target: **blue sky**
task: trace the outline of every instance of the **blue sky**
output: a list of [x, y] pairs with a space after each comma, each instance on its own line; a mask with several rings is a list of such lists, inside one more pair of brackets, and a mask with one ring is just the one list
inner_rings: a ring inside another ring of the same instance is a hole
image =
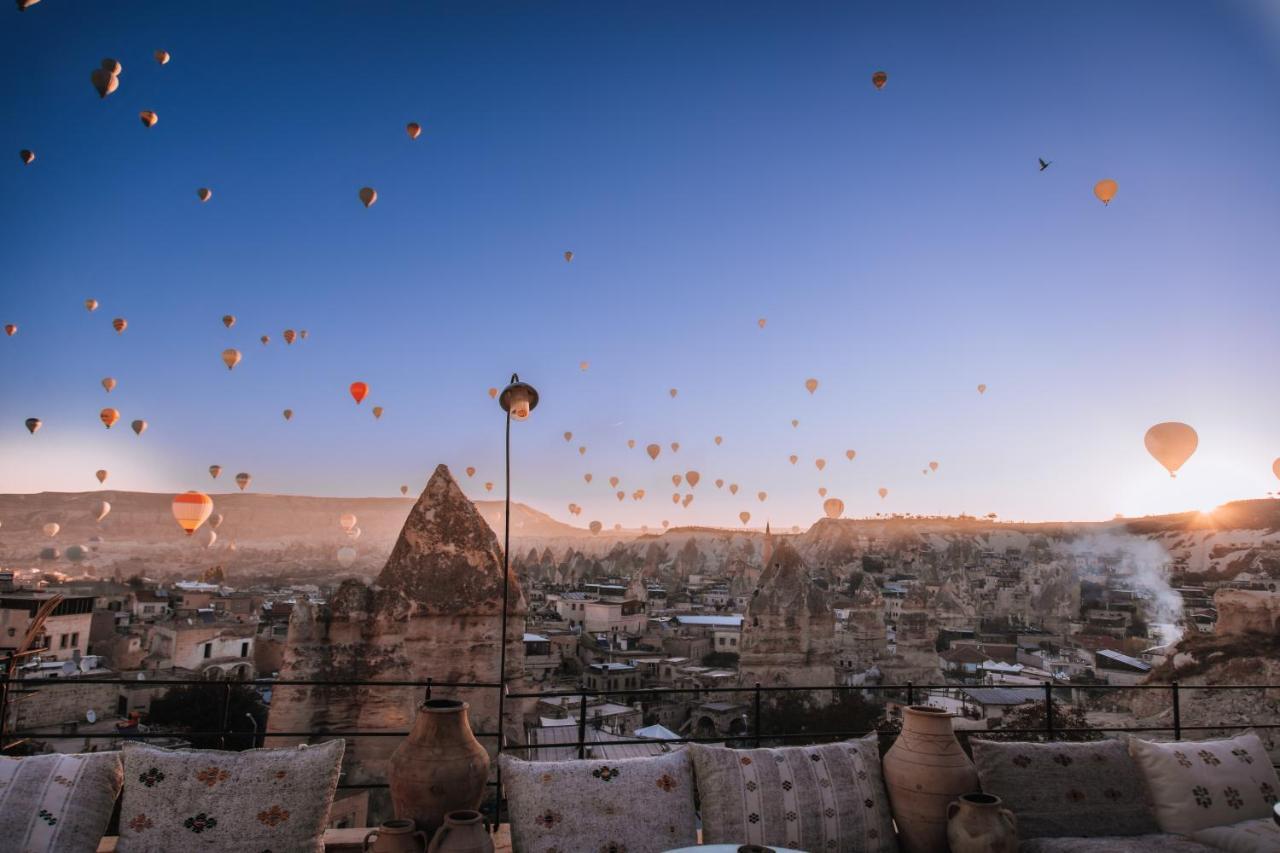
[[[1200, 507], [1277, 488], [1269, 466], [1280, 453], [1277, 353], [1280, 201], [1280, 25], [1261, 3], [992, 4], [190, 3], [45, 1], [25, 13], [0, 12], [0, 134], [10, 151], [0, 172], [1, 320], [20, 329], [0, 342], [0, 491], [92, 490], [96, 468], [112, 471], [107, 487], [165, 490], [231, 487], [208, 479], [208, 464], [253, 472], [255, 490], [307, 494], [383, 495], [420, 487], [436, 462], [479, 468], [467, 491], [501, 490], [501, 412], [485, 393], [516, 369], [542, 391], [542, 407], [515, 431], [515, 496], [565, 519], [570, 500], [606, 524], [711, 523], [809, 523], [821, 513], [820, 485], [845, 501], [847, 512], [999, 513], [1009, 518], [1095, 518]], [[1142, 449], [1146, 427], [1170, 419], [1194, 425], [1202, 446], [1174, 481]], [[108, 55], [123, 62], [120, 90], [100, 101], [87, 77]], [[671, 504], [671, 473], [703, 474], [687, 510]], [[1116, 200], [1104, 209], [1091, 187], [1107, 176], [1120, 182]], [[125, 422], [105, 432], [96, 413], [110, 403]], [[359, 378], [373, 389], [358, 408], [344, 390]], [[647, 498], [616, 502], [608, 476]], [[218, 355], [231, 345], [244, 361], [229, 374]], [[309, 329], [309, 340], [284, 347], [282, 329]], [[380, 195], [367, 211], [356, 197], [366, 184]], [[716, 477], [742, 485], [736, 498], [712, 485]], [[656, 463], [641, 453], [651, 440], [667, 448]], [[138, 416], [151, 424], [141, 439], [126, 428]], [[31, 415], [45, 422], [33, 439], [21, 425]], [[879, 93], [868, 78], [880, 68], [891, 76]], [[150, 130], [136, 116], [144, 108], [160, 115]]]

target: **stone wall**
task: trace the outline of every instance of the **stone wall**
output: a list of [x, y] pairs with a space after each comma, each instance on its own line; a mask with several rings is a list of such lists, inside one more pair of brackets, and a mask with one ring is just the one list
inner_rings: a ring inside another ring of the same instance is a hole
[[1218, 613], [1215, 633], [1222, 636], [1236, 636], [1251, 632], [1271, 634], [1280, 633], [1280, 593], [1257, 590], [1223, 589], [1216, 590], [1213, 600]]

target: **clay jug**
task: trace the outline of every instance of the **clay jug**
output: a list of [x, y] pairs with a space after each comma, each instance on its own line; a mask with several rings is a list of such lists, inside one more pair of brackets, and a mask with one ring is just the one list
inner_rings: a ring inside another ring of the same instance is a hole
[[1018, 846], [1016, 817], [1010, 810], [1003, 808], [1001, 798], [981, 793], [968, 793], [950, 803], [947, 810], [948, 819], [947, 832], [951, 853], [1016, 853]]
[[448, 813], [445, 817], [444, 824], [435, 834], [428, 849], [429, 853], [494, 853], [495, 847], [483, 823], [481, 813], [473, 810], [459, 810]]
[[475, 738], [469, 723], [467, 702], [448, 699], [430, 699], [419, 707], [412, 729], [390, 757], [388, 779], [395, 817], [413, 820], [418, 829], [431, 833], [443, 824], [445, 815], [452, 811], [478, 808], [484, 793], [490, 762], [487, 751]]
[[883, 760], [883, 772], [894, 820], [898, 828], [900, 847], [903, 853], [939, 853], [947, 850], [947, 812], [949, 804], [963, 794], [980, 788], [976, 770], [953, 734], [950, 714], [945, 710], [924, 706], [911, 706], [904, 710], [902, 731]]
[[362, 848], [365, 853], [422, 853], [426, 849], [427, 837], [425, 833], [416, 829], [413, 821], [405, 819], [395, 819], [384, 822], [376, 829], [369, 832], [365, 837]]

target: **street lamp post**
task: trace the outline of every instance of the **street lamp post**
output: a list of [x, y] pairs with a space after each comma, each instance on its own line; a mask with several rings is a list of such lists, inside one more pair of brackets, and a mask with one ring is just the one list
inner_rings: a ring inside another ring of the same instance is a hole
[[[538, 392], [529, 384], [521, 382], [517, 374], [512, 373], [510, 384], [499, 395], [499, 403], [506, 414], [505, 437], [505, 477], [506, 483], [504, 507], [503, 566], [500, 655], [500, 686], [498, 712], [498, 751], [499, 757], [505, 744], [505, 704], [507, 675], [505, 662], [506, 658], [510, 576], [509, 542], [511, 502], [510, 455], [510, 432], [512, 420], [525, 421], [539, 402]], [[494, 827], [496, 831], [501, 811], [502, 791], [501, 764], [500, 760], [496, 775], [497, 789], [494, 813]]]

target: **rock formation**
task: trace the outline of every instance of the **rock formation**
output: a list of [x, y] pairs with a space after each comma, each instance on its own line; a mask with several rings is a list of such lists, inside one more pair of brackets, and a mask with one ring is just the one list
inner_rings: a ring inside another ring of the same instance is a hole
[[1224, 636], [1240, 635], [1253, 632], [1275, 635], [1280, 633], [1280, 593], [1270, 591], [1221, 588], [1215, 591], [1214, 602], [1218, 615], [1214, 633]]
[[740, 671], [743, 684], [810, 686], [828, 686], [834, 683], [833, 663], [835, 658], [834, 615], [823, 590], [814, 584], [800, 555], [784, 540], [777, 544], [745, 614], [740, 657]]
[[[292, 612], [281, 679], [310, 681], [411, 680], [494, 683], [498, 681], [503, 591], [502, 555], [495, 535], [443, 464], [435, 472], [408, 517], [388, 561], [372, 587], [355, 581], [344, 582], [326, 605], [318, 609], [301, 602]], [[279, 686], [274, 693], [267, 729], [270, 733], [321, 730], [408, 731], [424, 692], [421, 688], [301, 687]], [[348, 783], [385, 782], [386, 762], [400, 740], [394, 737], [349, 737], [345, 762]], [[522, 632], [526, 607], [519, 584], [513, 576], [509, 585], [506, 668], [509, 682], [519, 685], [523, 666]], [[477, 732], [497, 732], [497, 690], [437, 687], [432, 696], [461, 698], [471, 704], [470, 721]], [[506, 715], [508, 735], [519, 730], [521, 707], [509, 701]], [[302, 742], [307, 738], [292, 736], [268, 737], [268, 746]], [[492, 749], [494, 738], [481, 738]]]

